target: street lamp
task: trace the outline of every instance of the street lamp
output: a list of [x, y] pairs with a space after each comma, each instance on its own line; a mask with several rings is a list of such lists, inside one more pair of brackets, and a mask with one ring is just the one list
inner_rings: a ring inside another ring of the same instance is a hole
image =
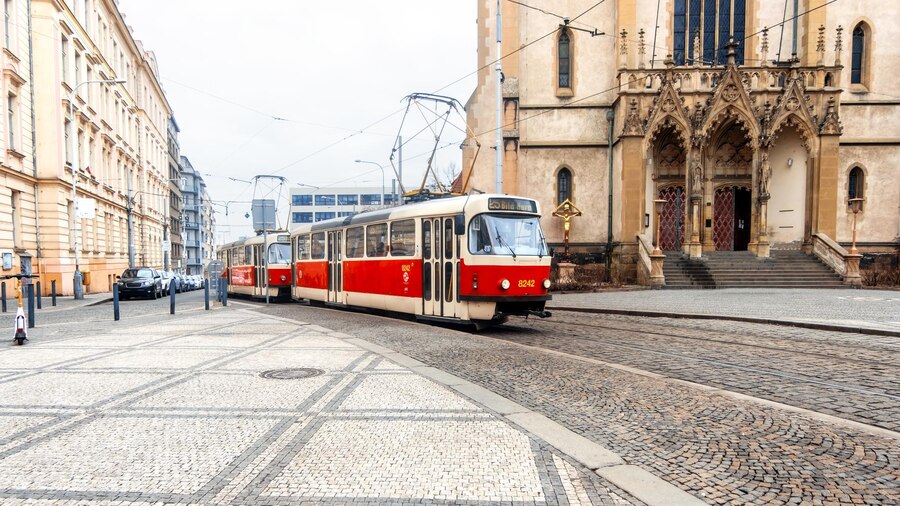
[[382, 175], [382, 185], [380, 201], [382, 202], [382, 207], [384, 207], [385, 183], [384, 168], [382, 165], [372, 161], [367, 161], [358, 159], [354, 161], [357, 163], [372, 164], [377, 166], [381, 169]]
[[849, 253], [853, 255], [859, 254], [856, 245], [857, 221], [857, 215], [862, 209], [863, 198], [852, 198], [848, 200], [853, 216], [852, 239], [852, 244]]
[[72, 156], [71, 166], [72, 170], [72, 198], [75, 215], [74, 220], [74, 238], [75, 260], [75, 269], [73, 281], [73, 286], [74, 298], [77, 300], [83, 299], [83, 277], [80, 270], [79, 245], [79, 234], [80, 230], [78, 214], [77, 191], [77, 180], [79, 168], [78, 166], [80, 154], [78, 150], [76, 135], [74, 109], [74, 104], [75, 98], [78, 88], [84, 85], [100, 83], [113, 84], [123, 84], [127, 81], [123, 79], [106, 79], [104, 80], [92, 80], [81, 82], [75, 85], [69, 93], [69, 114], [70, 120], [69, 133]]

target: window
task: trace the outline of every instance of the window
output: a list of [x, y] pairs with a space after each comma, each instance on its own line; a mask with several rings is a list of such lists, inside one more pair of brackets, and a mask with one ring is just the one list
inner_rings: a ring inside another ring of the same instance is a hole
[[81, 81], [81, 56], [77, 51], [75, 54], [75, 69], [74, 71], [75, 83], [76, 87]]
[[353, 216], [358, 213], [350, 212], [338, 212], [337, 215], [337, 217], [349, 217]]
[[7, 98], [8, 131], [9, 137], [9, 142], [8, 149], [14, 151], [16, 150], [15, 134], [16, 130], [15, 116], [16, 104], [15, 95], [9, 94]]
[[313, 199], [312, 195], [292, 195], [292, 206], [311, 206]]
[[69, 240], [70, 250], [74, 250], [75, 246], [75, 223], [76, 225], [74, 202], [69, 200], [67, 204], [67, 208], [69, 231]]
[[310, 255], [311, 259], [325, 259], [325, 232], [320, 232], [318, 233], [312, 234], [311, 238]]
[[413, 256], [415, 251], [415, 224], [414, 220], [405, 220], [392, 223], [390, 229], [390, 256]]
[[571, 171], [567, 168], [562, 168], [557, 175], [557, 204], [561, 204], [567, 200], [571, 199], [572, 195], [571, 189], [572, 187], [572, 178]]
[[368, 225], [366, 232], [366, 255], [369, 257], [378, 257], [385, 256], [386, 252], [385, 242], [387, 233], [387, 224], [378, 224], [376, 225]]
[[335, 218], [335, 212], [316, 212], [315, 215], [315, 222], [327, 220]]
[[12, 0], [4, 0], [4, 10], [5, 32], [5, 48], [11, 49], [11, 28], [12, 4]]
[[20, 242], [19, 231], [21, 226], [20, 217], [20, 192], [16, 191], [11, 191], [11, 209], [12, 231], [13, 247], [20, 247]]
[[[701, 63], [708, 65], [727, 63], [727, 51], [725, 47], [731, 37], [738, 45], [736, 49], [736, 64], [744, 64], [744, 47], [742, 42], [745, 36], [746, 14], [746, 0], [675, 0], [673, 23], [673, 57], [676, 65], [693, 64], [696, 59], [702, 59]], [[694, 55], [694, 39], [698, 34], [700, 38], [702, 55]]]
[[848, 207], [849, 205], [849, 199], [864, 198], [864, 178], [865, 178], [863, 170], [859, 167], [855, 167], [849, 172], [848, 185]]
[[337, 199], [338, 205], [358, 205], [358, 195], [352, 194], [338, 194]]
[[384, 194], [383, 197], [383, 201], [385, 205], [392, 205], [395, 203], [393, 194]]
[[293, 212], [292, 215], [292, 223], [313, 223], [313, 213], [309, 212]]
[[379, 194], [364, 194], [360, 196], [362, 206], [363, 205], [381, 205], [381, 199]]
[[364, 234], [363, 227], [356, 227], [354, 228], [347, 229], [346, 234], [346, 254], [347, 258], [362, 258], [364, 254]]
[[70, 133], [69, 134], [70, 126], [70, 121], [65, 119], [64, 124], [64, 137], [65, 161], [66, 165], [71, 167], [72, 161], [72, 155]]
[[866, 31], [862, 22], [854, 28], [852, 35], [852, 46], [851, 69], [851, 84], [863, 84], [864, 70], [864, 66], [866, 63]]
[[571, 46], [569, 34], [567, 30], [561, 30], [558, 40], [558, 88], [571, 88]]
[[308, 260], [310, 253], [310, 235], [302, 235], [297, 238], [297, 260]]
[[315, 206], [331, 206], [335, 205], [335, 195], [315, 195]]
[[61, 37], [61, 48], [62, 80], [65, 81], [68, 79], [68, 41], [65, 37]]

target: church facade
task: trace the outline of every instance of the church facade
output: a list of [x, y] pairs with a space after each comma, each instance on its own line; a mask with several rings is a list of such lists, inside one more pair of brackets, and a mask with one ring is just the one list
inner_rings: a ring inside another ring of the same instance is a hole
[[[663, 284], [655, 259], [676, 254], [698, 259], [717, 251], [748, 251], [764, 259], [780, 249], [800, 249], [825, 261], [850, 282], [858, 282], [859, 255], [852, 249], [854, 238], [859, 252], [897, 255], [900, 233], [900, 88], [894, 77], [900, 69], [900, 51], [891, 43], [900, 33], [897, 23], [877, 21], [878, 2], [862, 0], [853, 4], [812, 0], [781, 2], [754, 0], [623, 0], [602, 2], [576, 0], [541, 4], [502, 2], [502, 192], [525, 195], [540, 200], [547, 240], [558, 248], [563, 243], [563, 221], [551, 213], [568, 199], [583, 212], [571, 221], [569, 241], [574, 252], [609, 258], [620, 279]], [[467, 143], [464, 159], [466, 189], [494, 191], [496, 178], [492, 146], [497, 124], [493, 61], [497, 60], [495, 1], [479, 1], [479, 85], [467, 104], [469, 126], [477, 135]]]

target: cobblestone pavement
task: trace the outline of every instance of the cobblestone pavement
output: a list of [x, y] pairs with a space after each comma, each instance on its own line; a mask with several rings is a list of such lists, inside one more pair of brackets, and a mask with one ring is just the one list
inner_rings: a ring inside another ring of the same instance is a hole
[[900, 432], [900, 338], [778, 327], [756, 324], [658, 318], [641, 319], [633, 317], [557, 312], [551, 321], [538, 321], [528, 325], [511, 326], [487, 334], [498, 338], [630, 366], [684, 380], [747, 394]]
[[[843, 425], [659, 378], [647, 377], [607, 366], [599, 361], [628, 363], [623, 351], [598, 350], [581, 342], [562, 338], [551, 318], [545, 325], [519, 324], [483, 336], [432, 327], [428, 334], [410, 329], [421, 325], [389, 320], [372, 321], [372, 317], [292, 305], [269, 308], [266, 312], [306, 319], [328, 318], [331, 326], [398, 351], [476, 383], [547, 416], [685, 490], [713, 504], [900, 504], [900, 437], [875, 435]], [[668, 329], [694, 330], [702, 342], [679, 341], [673, 353], [691, 348], [704, 354], [711, 347], [749, 361], [754, 353], [731, 344], [710, 344], [706, 339], [734, 340], [722, 333], [737, 328], [756, 348], [757, 366], [772, 357], [789, 362], [792, 355], [778, 348], [792, 346], [809, 351], [817, 350], [823, 363], [844, 361], [850, 370], [897, 345], [888, 338], [879, 338], [879, 349], [859, 345], [868, 336], [852, 336], [803, 329], [705, 321], [663, 322]], [[634, 332], [611, 335], [664, 352], [671, 350], [640, 317], [602, 317], [618, 325], [634, 325]], [[865, 388], [896, 392], [896, 354], [881, 372], [870, 364], [870, 371], [830, 380], [872, 380]], [[746, 371], [710, 366], [720, 384], [725, 376], [751, 377]], [[809, 373], [815, 362], [782, 369], [794, 373]], [[834, 401], [839, 403], [848, 392], [834, 393]], [[694, 380], [708, 384], [714, 379], [696, 376]]]
[[[313, 325], [265, 317], [251, 311], [233, 308], [160, 316], [148, 305], [148, 314], [114, 324], [97, 324], [101, 309], [70, 314], [67, 326], [48, 323], [33, 330], [30, 344], [21, 347], [2, 344], [0, 356], [0, 504], [185, 504], [410, 503], [428, 500], [458, 504], [628, 504], [631, 498], [563, 455], [450, 390], [343, 340], [341, 334]], [[319, 369], [323, 374], [303, 379], [266, 379], [261, 371], [298, 367]]]
[[617, 291], [590, 293], [555, 294], [550, 306], [628, 310], [655, 311], [673, 313], [723, 315], [829, 324], [845, 326], [900, 331], [900, 291], [845, 289], [824, 290], [808, 289], [718, 289], [714, 290], [657, 290]]

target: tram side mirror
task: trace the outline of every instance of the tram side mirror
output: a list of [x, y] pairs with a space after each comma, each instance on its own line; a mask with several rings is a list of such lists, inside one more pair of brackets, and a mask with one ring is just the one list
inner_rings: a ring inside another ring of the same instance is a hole
[[455, 215], [454, 219], [455, 235], [465, 235], [465, 218], [463, 214], [459, 214]]

